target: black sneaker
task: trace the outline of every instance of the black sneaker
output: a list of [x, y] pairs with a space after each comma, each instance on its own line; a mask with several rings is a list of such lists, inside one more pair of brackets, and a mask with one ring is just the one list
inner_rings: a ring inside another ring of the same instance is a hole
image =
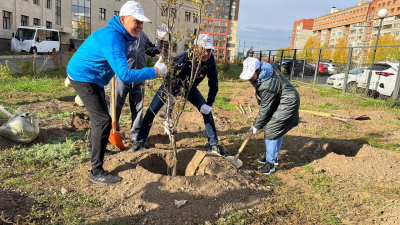
[[145, 149], [144, 142], [140, 141], [137, 141], [133, 143], [135, 144], [127, 151], [131, 153], [136, 152], [142, 150], [144, 150]]
[[[113, 151], [107, 150], [105, 152], [105, 156], [107, 156], [115, 154]], [[92, 154], [92, 150], [90, 149], [88, 149], [86, 153], [86, 155], [91, 155]]]
[[[261, 164], [265, 164], [267, 162], [266, 158], [259, 158], [258, 157], [257, 162]], [[274, 166], [279, 166], [279, 162], [277, 160], [274, 164]]]
[[212, 145], [209, 150], [209, 152], [213, 153], [220, 156], [226, 157], [228, 155], [227, 152], [224, 151], [223, 147], [216, 145]]
[[92, 169], [91, 171], [90, 182], [97, 184], [110, 185], [120, 182], [122, 179], [121, 177], [114, 175], [109, 174], [108, 171], [104, 170], [100, 170], [96, 175], [94, 175]]
[[275, 168], [273, 163], [269, 163], [269, 162], [265, 164], [264, 164], [262, 168], [258, 171], [261, 173], [268, 175], [274, 172], [275, 172]]

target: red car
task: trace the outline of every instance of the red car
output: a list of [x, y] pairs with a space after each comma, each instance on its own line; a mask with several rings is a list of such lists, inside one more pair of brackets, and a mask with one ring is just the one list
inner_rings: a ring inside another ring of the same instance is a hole
[[[319, 63], [319, 65], [318, 70], [319, 74], [324, 75], [328, 75], [329, 73], [328, 68], [321, 63]], [[316, 64], [315, 62], [311, 62], [307, 64], [313, 69], [311, 70], [315, 71]]]

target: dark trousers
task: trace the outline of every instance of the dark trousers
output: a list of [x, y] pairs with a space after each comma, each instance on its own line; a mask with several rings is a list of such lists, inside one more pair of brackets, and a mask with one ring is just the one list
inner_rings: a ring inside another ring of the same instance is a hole
[[106, 149], [107, 144], [111, 129], [111, 118], [108, 112], [107, 104], [105, 99], [105, 95], [104, 88], [92, 83], [84, 82], [78, 82], [70, 79], [71, 85], [75, 90], [81, 99], [89, 113], [89, 116], [91, 124], [91, 133], [92, 153], [91, 162], [92, 168], [94, 175], [99, 170], [103, 169], [104, 156]]
[[[163, 90], [164, 86], [162, 85], [157, 92], [145, 114], [141, 128], [136, 140], [145, 142], [149, 134], [155, 115], [157, 114], [164, 104], [164, 102], [159, 98], [163, 98]], [[210, 145], [214, 145], [218, 144], [218, 139], [215, 126], [214, 120], [211, 111], [208, 115], [202, 114], [205, 125], [205, 128], [208, 139]], [[191, 103], [200, 111], [201, 106], [206, 103], [206, 101], [200, 92], [197, 87], [193, 87], [189, 94], [188, 101]], [[178, 93], [174, 93], [175, 96]]]
[[[129, 94], [129, 101], [131, 113], [131, 121], [132, 121], [130, 133], [131, 141], [133, 142], [137, 140], [137, 136], [141, 126], [142, 122], [143, 107], [144, 99], [145, 83], [144, 81], [140, 82], [133, 83], [127, 84], [123, 83], [120, 79], [116, 77], [116, 86], [115, 90], [116, 106], [116, 114], [117, 126], [118, 132], [120, 129], [119, 120], [121, 115], [122, 109], [124, 105], [128, 92]], [[110, 115], [112, 115], [111, 102], [110, 103]]]

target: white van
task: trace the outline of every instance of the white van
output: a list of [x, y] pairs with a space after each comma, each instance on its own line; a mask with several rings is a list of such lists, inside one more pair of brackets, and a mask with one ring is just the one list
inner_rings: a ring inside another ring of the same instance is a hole
[[[372, 69], [371, 82], [370, 80], [369, 90], [373, 91], [375, 96], [379, 95], [384, 98], [392, 96], [399, 68], [399, 62], [381, 61], [382, 62], [377, 62], [373, 64]], [[371, 67], [369, 67], [363, 71], [361, 75], [357, 79], [357, 87], [360, 88], [365, 89], [367, 85], [367, 80]]]
[[48, 52], [52, 52], [54, 48], [58, 52], [60, 47], [60, 42], [59, 31], [54, 29], [48, 29], [43, 27], [39, 27], [19, 26], [11, 42], [11, 50], [15, 52], [19, 52], [24, 51], [34, 53], [43, 52], [41, 53]]

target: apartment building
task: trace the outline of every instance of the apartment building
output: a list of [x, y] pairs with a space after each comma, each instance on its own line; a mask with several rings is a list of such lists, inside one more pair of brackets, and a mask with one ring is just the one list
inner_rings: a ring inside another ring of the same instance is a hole
[[[383, 20], [381, 31], [381, 35], [389, 33], [400, 39], [400, 0], [374, 0], [367, 2], [363, 0], [359, 0], [358, 6], [356, 6], [341, 10], [337, 9], [334, 6], [329, 14], [314, 19], [313, 31], [322, 44], [328, 44], [329, 47], [334, 47], [339, 38], [344, 38], [344, 39], [347, 46], [357, 47], [370, 46], [377, 35], [379, 28], [380, 20], [376, 13], [381, 9], [387, 9], [389, 12], [388, 17]], [[366, 51], [360, 48], [355, 48], [353, 53], [355, 61], [360, 62], [367, 56]]]
[[292, 37], [291, 46], [292, 49], [300, 49], [304, 48], [307, 39], [313, 35], [313, 29], [314, 19], [300, 19], [302, 20], [295, 21], [293, 27]]
[[208, 6], [207, 11], [207, 15], [204, 19], [208, 22], [204, 32], [205, 33], [213, 35], [215, 51], [214, 56], [219, 60], [225, 59], [223, 60], [233, 61], [237, 53], [236, 43], [237, 41], [237, 26], [239, 11], [240, 0], [215, 0], [214, 4]]
[[[97, 30], [106, 26], [108, 22], [114, 15], [118, 15], [121, 7], [127, 0], [72, 0], [68, 1], [54, 0], [0, 0], [0, 8], [2, 15], [1, 21], [3, 25], [0, 29], [0, 51], [10, 50], [12, 35], [16, 30], [18, 26], [41, 26], [59, 30], [61, 38], [61, 50], [77, 49], [90, 34]], [[154, 40], [157, 36], [157, 27], [163, 23], [165, 13], [160, 9], [155, 1], [143, 0], [135, 0], [142, 4], [145, 14], [153, 23], [144, 23], [144, 32], [149, 36], [150, 40]], [[196, 16], [196, 8], [190, 1], [186, 1], [181, 7], [175, 10], [171, 10], [176, 18], [176, 29], [183, 28], [194, 33], [199, 25], [199, 20]], [[186, 49], [188, 44], [191, 40], [189, 33], [177, 46], [173, 46], [173, 52], [178, 53]], [[161, 4], [166, 1], [158, 0]]]

